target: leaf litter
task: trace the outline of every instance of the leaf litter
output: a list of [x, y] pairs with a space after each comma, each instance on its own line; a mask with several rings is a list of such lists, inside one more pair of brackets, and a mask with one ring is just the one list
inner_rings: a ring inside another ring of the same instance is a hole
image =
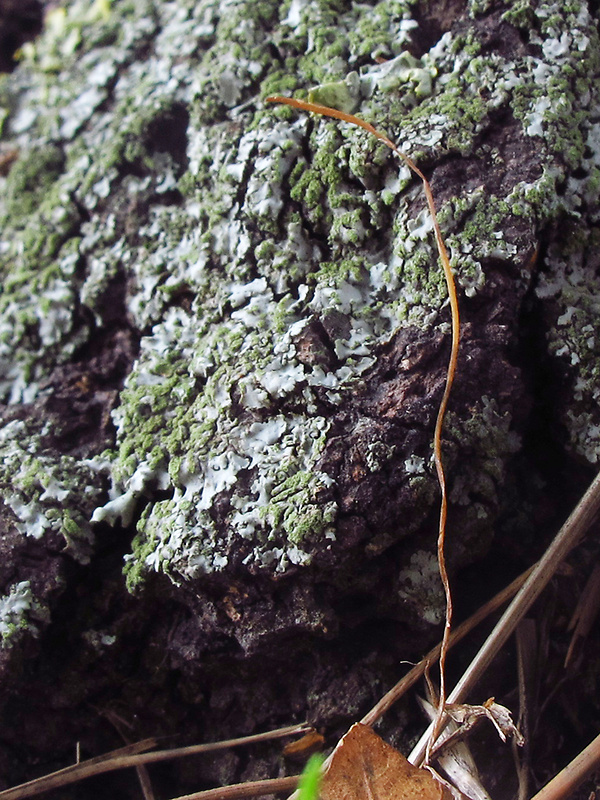
[[378, 736], [370, 727], [356, 723], [340, 741], [333, 752], [329, 765], [322, 779], [320, 795], [321, 800], [404, 800], [449, 800], [447, 789], [426, 770], [413, 766], [404, 756]]

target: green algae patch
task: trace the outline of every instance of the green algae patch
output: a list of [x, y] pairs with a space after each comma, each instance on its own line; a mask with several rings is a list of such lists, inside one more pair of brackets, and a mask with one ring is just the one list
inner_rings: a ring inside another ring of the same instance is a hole
[[55, 146], [49, 145], [34, 149], [21, 156], [15, 165], [11, 168], [6, 183], [6, 206], [5, 211], [7, 218], [12, 217], [16, 218], [23, 217], [33, 212], [38, 204], [45, 199], [45, 194], [54, 181], [62, 172], [64, 161], [64, 155], [61, 149]]
[[325, 474], [320, 475], [304, 472], [298, 472], [290, 478], [283, 480], [272, 494], [270, 501], [262, 513], [276, 529], [282, 529], [291, 545], [301, 546], [304, 541], [329, 533], [331, 538], [335, 538], [333, 524], [337, 515], [337, 507], [335, 502], [319, 502], [319, 495], [327, 494], [331, 481]]

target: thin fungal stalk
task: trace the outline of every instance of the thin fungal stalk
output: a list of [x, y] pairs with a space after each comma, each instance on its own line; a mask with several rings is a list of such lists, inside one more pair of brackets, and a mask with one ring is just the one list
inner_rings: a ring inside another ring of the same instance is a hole
[[388, 146], [422, 182], [425, 197], [433, 225], [436, 243], [446, 282], [451, 311], [452, 336], [450, 354], [444, 390], [437, 414], [433, 442], [434, 460], [441, 496], [437, 545], [437, 553], [440, 575], [444, 589], [446, 605], [445, 623], [439, 658], [440, 680], [439, 704], [436, 718], [428, 744], [426, 760], [428, 760], [431, 747], [437, 738], [442, 727], [446, 700], [445, 662], [449, 646], [453, 609], [451, 592], [447, 570], [445, 553], [446, 526], [448, 509], [447, 486], [442, 457], [441, 435], [450, 395], [456, 372], [460, 338], [460, 317], [456, 287], [446, 247], [439, 226], [431, 187], [424, 174], [411, 159], [402, 152], [394, 142], [363, 119], [331, 107], [281, 96], [271, 96], [266, 98], [268, 102], [285, 104], [297, 109], [332, 118], [360, 127]]

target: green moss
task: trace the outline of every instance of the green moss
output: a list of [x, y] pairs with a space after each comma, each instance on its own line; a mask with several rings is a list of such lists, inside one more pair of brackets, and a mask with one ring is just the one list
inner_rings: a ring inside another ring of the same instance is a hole
[[5, 650], [14, 646], [21, 638], [25, 634], [34, 636], [38, 634], [38, 623], [42, 621], [47, 622], [49, 616], [47, 606], [35, 597], [31, 587], [31, 582], [27, 580], [13, 584], [6, 595], [0, 597], [0, 648]]

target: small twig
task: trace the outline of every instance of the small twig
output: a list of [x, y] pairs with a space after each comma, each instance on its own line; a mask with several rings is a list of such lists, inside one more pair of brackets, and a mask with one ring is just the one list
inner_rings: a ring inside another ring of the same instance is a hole
[[589, 774], [600, 766], [600, 735], [598, 735], [582, 752], [537, 793], [531, 800], [566, 800]]
[[173, 798], [173, 800], [236, 800], [240, 798], [253, 797], [292, 790], [296, 788], [301, 775], [249, 782], [211, 789]]
[[250, 744], [305, 732], [311, 728], [305, 724], [290, 726], [272, 731], [234, 739], [134, 755], [129, 754], [139, 752], [132, 748], [147, 749], [156, 745], [156, 740], [150, 739], [145, 747], [140, 747], [141, 743], [124, 748], [102, 756], [91, 759], [9, 789], [0, 792], [0, 800], [24, 800], [52, 789], [79, 781], [86, 778], [111, 771], [174, 759], [190, 755], [211, 752], [236, 746]]
[[[460, 703], [482, 675], [530, 607], [540, 594], [554, 574], [558, 566], [588, 528], [600, 509], [600, 472], [590, 486], [543, 556], [532, 570], [531, 574], [465, 672], [447, 700], [451, 703]], [[420, 764], [423, 759], [433, 726], [429, 726], [410, 755], [408, 760], [415, 764]]]

